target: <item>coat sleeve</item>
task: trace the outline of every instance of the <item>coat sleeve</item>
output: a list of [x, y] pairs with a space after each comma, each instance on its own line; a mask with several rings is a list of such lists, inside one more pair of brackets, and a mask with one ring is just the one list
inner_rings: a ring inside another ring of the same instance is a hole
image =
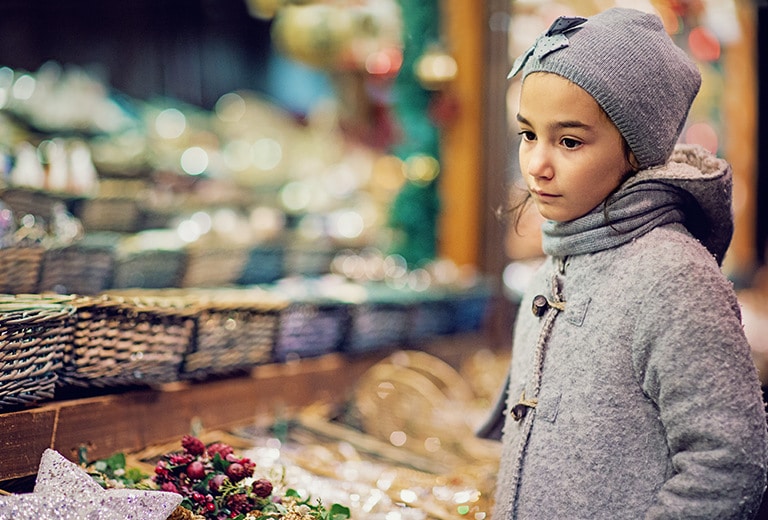
[[766, 483], [766, 457], [768, 450], [766, 436], [766, 416], [758, 377], [742, 327], [738, 305], [731, 284], [712, 263], [692, 262], [662, 274], [647, 292], [640, 308], [633, 346], [633, 364], [642, 389], [657, 406], [666, 433], [671, 463], [671, 474], [660, 490], [645, 519], [695, 518], [719, 520], [753, 518], [759, 506]]
[[506, 408], [506, 404], [508, 396], [508, 389], [510, 381], [510, 377], [508, 373], [504, 383], [488, 416], [475, 433], [478, 437], [491, 440], [501, 440], [505, 421], [504, 413]]

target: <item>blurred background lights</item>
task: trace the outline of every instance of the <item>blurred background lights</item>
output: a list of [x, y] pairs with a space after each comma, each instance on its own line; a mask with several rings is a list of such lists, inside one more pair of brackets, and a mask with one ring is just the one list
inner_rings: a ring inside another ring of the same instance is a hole
[[3, 108], [8, 101], [8, 93], [9, 89], [13, 88], [13, 70], [9, 67], [0, 67], [0, 108]]
[[14, 97], [19, 100], [27, 100], [31, 98], [34, 92], [36, 85], [36, 81], [34, 77], [28, 74], [23, 74], [14, 82], [12, 90], [13, 96]]
[[227, 208], [223, 208], [215, 211], [212, 217], [212, 225], [211, 227], [215, 232], [225, 234], [237, 228], [240, 220], [237, 214], [234, 210]]
[[421, 154], [409, 157], [405, 162], [404, 167], [404, 173], [407, 179], [419, 183], [428, 183], [432, 181], [438, 176], [440, 169], [439, 162], [434, 157]]
[[718, 149], [719, 141], [717, 132], [713, 126], [707, 122], [698, 122], [690, 125], [685, 132], [685, 142], [689, 144], [699, 144], [714, 154], [716, 154]]
[[473, 500], [473, 491], [460, 491], [454, 494], [454, 503], [461, 504], [469, 502]]
[[207, 213], [203, 211], [198, 211], [193, 214], [189, 219], [196, 224], [199, 228], [202, 234], [208, 233], [212, 227], [212, 221], [211, 216]]
[[405, 504], [414, 503], [418, 498], [417, 493], [410, 489], [404, 489], [400, 491], [400, 498]]
[[385, 275], [390, 278], [401, 278], [407, 274], [407, 263], [403, 255], [393, 254], [385, 257], [384, 263], [385, 265]]
[[422, 268], [417, 268], [408, 273], [407, 279], [408, 287], [413, 290], [419, 292], [427, 290], [431, 284], [431, 277], [428, 271]]
[[403, 446], [408, 439], [408, 436], [402, 431], [398, 430], [389, 434], [389, 442], [392, 443], [392, 446]]
[[385, 399], [393, 392], [395, 388], [392, 383], [388, 381], [384, 381], [378, 385], [376, 395], [381, 399]]
[[6, 89], [12, 87], [14, 75], [14, 71], [9, 67], [3, 65], [0, 69], [0, 88]]
[[441, 448], [441, 442], [439, 438], [433, 437], [428, 437], [424, 442], [424, 446], [427, 452], [433, 453], [438, 452]]
[[364, 224], [362, 216], [357, 212], [350, 210], [340, 210], [331, 214], [329, 232], [333, 236], [339, 238], [353, 239], [359, 237], [362, 233], [364, 229]]
[[280, 192], [280, 200], [282, 205], [288, 212], [297, 213], [307, 208], [311, 200], [312, 195], [311, 190], [308, 184], [303, 182], [294, 181], [288, 183], [283, 186]]
[[161, 111], [155, 119], [155, 130], [160, 137], [167, 139], [174, 139], [180, 137], [184, 132], [186, 128], [186, 116], [180, 110], [173, 108], [169, 108]]
[[187, 219], [179, 223], [177, 227], [177, 232], [180, 238], [185, 242], [190, 243], [195, 241], [199, 239], [202, 234], [201, 230], [198, 224], [191, 220]]
[[423, 87], [430, 90], [439, 90], [455, 79], [458, 71], [457, 63], [454, 58], [437, 45], [424, 53], [417, 63], [415, 71], [416, 76]]
[[240, 120], [244, 117], [247, 108], [245, 100], [238, 93], [227, 93], [220, 97], [215, 105], [214, 110], [218, 118], [225, 122], [236, 122]]
[[720, 56], [721, 49], [720, 44], [717, 38], [710, 30], [703, 26], [699, 26], [692, 29], [688, 36], [688, 42], [691, 54], [697, 59], [705, 62], [717, 60]]
[[265, 171], [271, 170], [278, 166], [282, 159], [282, 146], [274, 139], [265, 137], [255, 141], [252, 146], [253, 164], [258, 168]]
[[275, 208], [264, 206], [259, 206], [251, 210], [249, 217], [249, 221], [253, 229], [268, 232], [276, 232], [281, 230], [285, 224], [284, 214]]
[[322, 238], [325, 233], [325, 224], [324, 219], [321, 215], [311, 214], [303, 216], [299, 221], [296, 230], [298, 237], [303, 240], [312, 241]]
[[190, 175], [200, 175], [208, 168], [209, 160], [208, 153], [203, 148], [196, 146], [186, 149], [182, 154], [180, 160], [180, 166], [184, 172]]
[[655, 7], [658, 14], [662, 20], [664, 26], [667, 33], [674, 35], [679, 33], [681, 29], [681, 24], [678, 16], [671, 7], [664, 5], [657, 5]]
[[371, 53], [365, 58], [365, 71], [372, 75], [385, 76], [396, 75], [400, 69], [402, 62], [402, 54], [400, 50], [395, 48], [384, 48]]
[[328, 170], [323, 180], [323, 184], [325, 188], [329, 193], [337, 198], [342, 199], [354, 194], [359, 188], [359, 184], [357, 175], [354, 169], [348, 164], [338, 164]]
[[252, 150], [250, 142], [240, 139], [233, 139], [225, 144], [222, 153], [224, 163], [230, 170], [238, 172], [244, 171], [250, 167], [252, 162]]

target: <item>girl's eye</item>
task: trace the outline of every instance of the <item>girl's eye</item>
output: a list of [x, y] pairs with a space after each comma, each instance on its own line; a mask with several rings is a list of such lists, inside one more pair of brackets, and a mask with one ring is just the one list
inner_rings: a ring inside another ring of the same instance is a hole
[[522, 131], [518, 133], [520, 134], [525, 141], [531, 141], [535, 140], [536, 136], [532, 131]]
[[560, 141], [565, 148], [572, 149], [578, 148], [582, 143], [579, 141], [575, 139], [571, 138], [564, 138]]

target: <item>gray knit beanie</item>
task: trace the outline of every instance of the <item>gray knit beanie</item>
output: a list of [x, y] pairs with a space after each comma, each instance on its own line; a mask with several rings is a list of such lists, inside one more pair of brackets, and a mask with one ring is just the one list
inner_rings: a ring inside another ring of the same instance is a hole
[[698, 69], [691, 59], [671, 40], [657, 16], [632, 9], [613, 8], [587, 19], [579, 17], [560, 17], [536, 41], [532, 47], [516, 60], [509, 77], [523, 70], [523, 79], [532, 72], [548, 72], [557, 74], [575, 83], [591, 95], [604, 110], [626, 140], [641, 169], [664, 164], [670, 156], [685, 123], [690, 106], [699, 90], [701, 79]]

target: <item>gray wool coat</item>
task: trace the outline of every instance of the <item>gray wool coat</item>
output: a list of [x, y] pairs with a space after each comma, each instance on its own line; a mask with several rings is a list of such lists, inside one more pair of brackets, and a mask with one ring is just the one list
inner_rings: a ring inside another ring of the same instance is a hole
[[[722, 274], [717, 259], [701, 243], [727, 245], [730, 237], [694, 237], [682, 223], [671, 223], [655, 228], [618, 247], [564, 257], [549, 256], [531, 282], [517, 318], [508, 388], [480, 435], [497, 439], [503, 433], [503, 447], [495, 497], [494, 520], [523, 519], [628, 519], [745, 519], [754, 517], [766, 484], [766, 417], [758, 378], [741, 325], [739, 307], [731, 284]], [[717, 184], [692, 195], [707, 215], [730, 214], [730, 191]], [[668, 182], [680, 186], [695, 180], [697, 173], [685, 168], [680, 177], [674, 168], [642, 172], [637, 177], [672, 179]], [[723, 161], [709, 159], [703, 167], [708, 177], [730, 183], [730, 167]], [[545, 295], [552, 304], [539, 317], [530, 308], [535, 295]], [[516, 421], [510, 411], [522, 398], [528, 405], [523, 419]], [[730, 227], [712, 223], [704, 233], [718, 233]]]

